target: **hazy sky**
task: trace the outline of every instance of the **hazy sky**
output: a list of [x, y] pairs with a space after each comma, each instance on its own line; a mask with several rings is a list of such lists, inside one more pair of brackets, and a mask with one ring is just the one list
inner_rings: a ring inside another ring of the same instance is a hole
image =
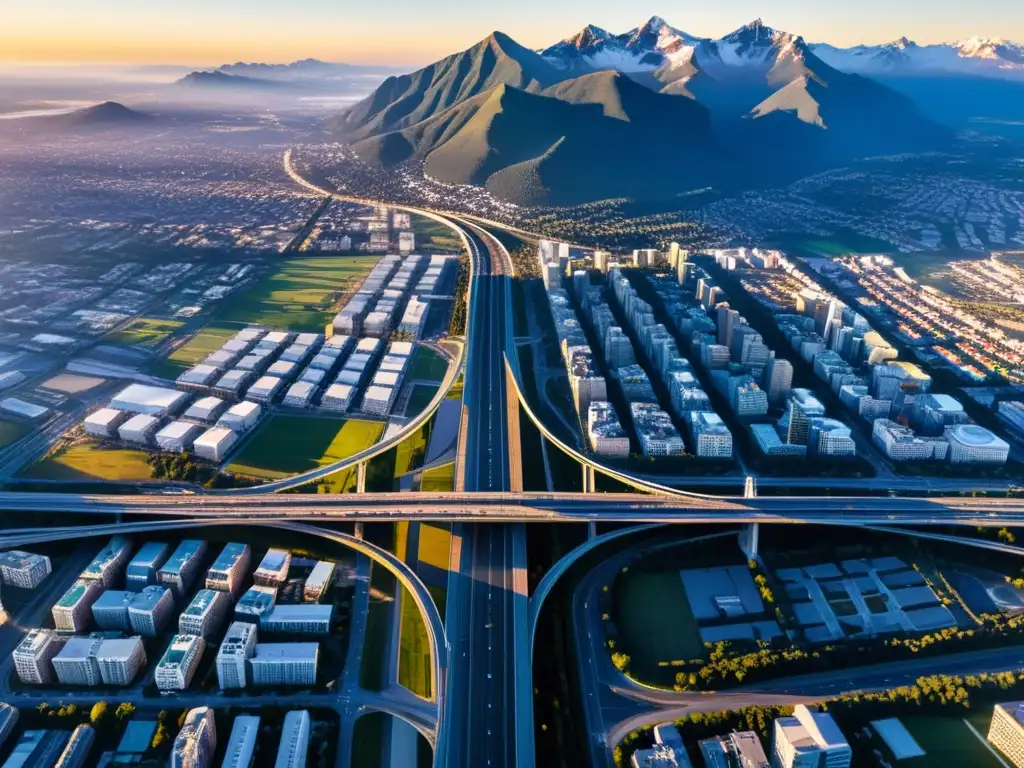
[[525, 45], [535, 48], [568, 36], [588, 22], [616, 32], [626, 31], [656, 14], [691, 34], [717, 37], [760, 16], [771, 26], [802, 35], [808, 40], [847, 45], [884, 42], [904, 35], [923, 43], [983, 35], [1024, 41], [1024, 2], [1017, 0], [711, 0], [691, 4], [654, 1], [643, 5], [614, 0], [395, 0], [91, 0], [1, 0], [0, 5], [0, 59], [42, 62], [119, 62], [211, 65], [238, 60], [285, 61], [308, 57], [338, 61], [419, 64], [465, 48], [498, 28]]

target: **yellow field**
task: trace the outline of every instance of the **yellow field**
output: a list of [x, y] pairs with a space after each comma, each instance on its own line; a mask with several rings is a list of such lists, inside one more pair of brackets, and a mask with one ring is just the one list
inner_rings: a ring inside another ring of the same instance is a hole
[[90, 441], [82, 441], [74, 444], [29, 467], [23, 474], [25, 478], [59, 480], [89, 480], [138, 481], [151, 479], [152, 469], [147, 462], [149, 454], [142, 450], [118, 448], [103, 448]]

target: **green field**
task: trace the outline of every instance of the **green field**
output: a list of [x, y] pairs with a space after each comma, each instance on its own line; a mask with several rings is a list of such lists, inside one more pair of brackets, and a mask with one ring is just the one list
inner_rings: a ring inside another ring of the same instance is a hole
[[237, 329], [216, 325], [211, 325], [198, 333], [185, 343], [177, 348], [166, 358], [154, 362], [149, 372], [157, 376], [172, 380], [219, 348], [236, 333]]
[[148, 348], [155, 347], [183, 326], [183, 322], [172, 320], [153, 318], [138, 318], [125, 326], [108, 334], [104, 341]]
[[444, 379], [448, 369], [448, 361], [432, 348], [417, 345], [414, 352], [405, 378], [409, 380], [416, 380], [440, 382]]
[[[945, 768], [949, 766], [961, 766], [973, 768], [1002, 768], [1002, 764], [971, 731], [961, 717], [923, 716], [919, 717], [900, 717], [901, 721], [925, 753], [922, 757], [900, 760], [897, 764], [902, 768]], [[986, 732], [980, 731], [983, 738]]]
[[426, 492], [445, 492], [454, 490], [454, 479], [455, 465], [453, 463], [425, 471], [422, 476], [421, 485], [421, 491]]
[[432, 385], [419, 384], [414, 386], [405, 409], [405, 416], [410, 418], [419, 415], [430, 403], [440, 387]]
[[375, 256], [359, 257], [311, 257], [290, 259], [282, 262], [277, 272], [263, 279], [251, 289], [238, 297], [231, 299], [218, 318], [223, 321], [264, 325], [272, 327], [297, 331], [322, 332], [338, 309], [342, 297], [356, 288], [380, 258]]
[[347, 458], [375, 444], [383, 433], [384, 423], [341, 419], [275, 415], [265, 422], [258, 432], [242, 449], [227, 468], [231, 472], [268, 479], [278, 479], [287, 477]]
[[631, 668], [640, 680], [671, 684], [675, 678], [672, 668], [659, 666], [658, 662], [684, 661], [703, 657], [706, 652], [700, 639], [696, 621], [691, 612], [680, 575], [677, 571], [648, 572], [632, 569], [626, 573], [619, 575], [613, 587], [614, 620], [619, 633], [619, 648], [631, 656]]
[[129, 481], [149, 480], [152, 476], [152, 469], [147, 462], [149, 454], [143, 450], [116, 448], [102, 448], [89, 440], [73, 444], [32, 465], [23, 473], [23, 477], [34, 479], [65, 480], [73, 481], [90, 480]]
[[432, 219], [418, 215], [413, 215], [411, 221], [413, 231], [415, 235], [417, 252], [431, 249], [435, 250], [458, 251], [462, 249], [463, 245], [461, 240], [451, 228]]
[[30, 431], [28, 427], [24, 425], [5, 421], [0, 421], [0, 448], [6, 447], [18, 440]]

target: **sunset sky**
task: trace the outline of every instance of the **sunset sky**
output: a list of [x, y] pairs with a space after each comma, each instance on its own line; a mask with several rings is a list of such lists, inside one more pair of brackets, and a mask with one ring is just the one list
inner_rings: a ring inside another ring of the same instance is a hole
[[335, 61], [405, 65], [422, 64], [470, 45], [498, 28], [527, 46], [538, 47], [568, 36], [588, 22], [616, 32], [626, 31], [656, 14], [691, 34], [717, 37], [760, 16], [773, 27], [803, 35], [807, 40], [846, 45], [883, 42], [905, 35], [923, 44], [980, 35], [1024, 41], [1024, 1], [1011, 0], [829, 0], [711, 0], [691, 4], [656, 2], [641, 5], [609, 0], [518, 0], [514, 3], [474, 0], [382, 0], [372, 3], [335, 0], [36, 0], [6, 3], [0, 14], [0, 61], [215, 65], [236, 60], [280, 62], [309, 57]]

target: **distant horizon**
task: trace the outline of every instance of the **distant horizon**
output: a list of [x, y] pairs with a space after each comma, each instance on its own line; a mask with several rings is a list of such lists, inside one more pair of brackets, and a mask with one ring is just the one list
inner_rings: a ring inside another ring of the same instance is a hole
[[664, 9], [659, 2], [645, 11], [580, 0], [567, 0], [554, 9], [540, 0], [521, 0], [513, 14], [498, 7], [479, 8], [465, 0], [438, 0], [427, 9], [409, 0], [391, 0], [386, 19], [365, 8], [339, 9], [332, 0], [293, 0], [286, 9], [273, 0], [223, 0], [211, 6], [199, 0], [156, 1], [143, 6], [129, 0], [105, 0], [84, 7], [73, 0], [42, 0], [4, 12], [0, 39], [0, 65], [21, 67], [92, 66], [123, 67], [163, 66], [208, 69], [236, 62], [280, 64], [311, 58], [337, 63], [387, 67], [417, 67], [467, 48], [498, 30], [525, 46], [537, 50], [569, 37], [590, 23], [619, 35], [657, 15], [688, 34], [716, 39], [761, 17], [768, 26], [802, 36], [809, 43], [827, 43], [840, 47], [882, 44], [906, 37], [923, 46], [980, 37], [1024, 42], [1024, 14], [1015, 7], [1018, 0], [978, 0], [967, 9], [951, 0], [902, 0], [897, 10], [883, 0], [838, 0], [825, 10], [806, 14], [799, 0], [734, 0], [728, 9]]

